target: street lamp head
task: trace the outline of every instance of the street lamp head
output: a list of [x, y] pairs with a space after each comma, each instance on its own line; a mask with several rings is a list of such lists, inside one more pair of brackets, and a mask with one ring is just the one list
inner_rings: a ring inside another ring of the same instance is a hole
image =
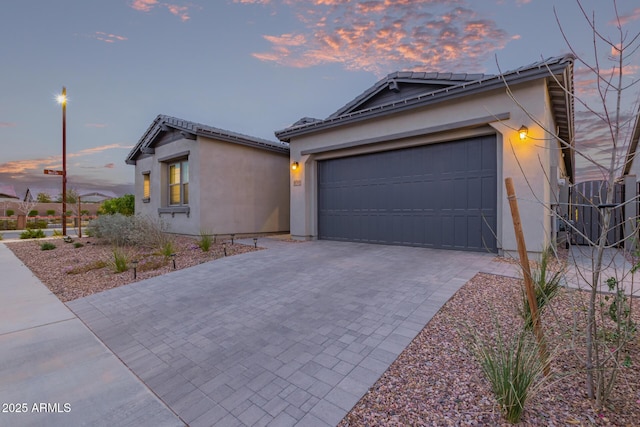
[[65, 105], [67, 101], [67, 98], [65, 93], [62, 94], [58, 95], [57, 95], [56, 99], [57, 103], [61, 105]]

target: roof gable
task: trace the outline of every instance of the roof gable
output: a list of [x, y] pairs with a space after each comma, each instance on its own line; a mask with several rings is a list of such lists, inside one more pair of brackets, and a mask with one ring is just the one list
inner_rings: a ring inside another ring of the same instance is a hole
[[175, 134], [173, 137], [169, 135], [169, 139], [176, 140], [175, 136], [186, 139], [196, 140], [198, 136], [210, 138], [266, 150], [283, 153], [289, 153], [289, 147], [288, 143], [276, 141], [271, 141], [225, 130], [218, 128], [165, 115], [158, 115], [128, 155], [126, 159], [126, 164], [135, 164], [139, 155], [148, 152], [152, 152], [153, 147], [157, 141], [167, 138], [168, 134]]
[[[565, 142], [561, 148], [567, 174], [572, 180], [574, 175], [574, 111], [573, 88], [573, 68], [574, 56], [569, 54], [546, 59], [498, 75], [433, 73], [393, 73], [380, 81], [324, 120], [301, 120], [289, 127], [274, 133], [282, 141], [289, 142], [291, 138], [374, 118], [380, 117], [464, 97], [497, 89], [504, 89], [506, 85], [513, 85], [536, 80], [546, 80], [554, 118], [558, 131], [558, 138]], [[392, 87], [395, 81], [400, 88], [403, 83], [410, 83], [405, 92], [407, 96], [398, 98], [379, 96], [384, 90]], [[426, 90], [414, 92], [417, 82], [424, 82]], [[435, 84], [442, 84], [443, 88], [434, 90]]]
[[4, 198], [19, 199], [19, 198], [13, 185], [4, 184], [0, 184], [0, 198]]
[[491, 75], [481, 74], [439, 73], [413, 72], [396, 72], [388, 75], [331, 115], [330, 117], [334, 117], [379, 106], [393, 102], [431, 93], [449, 87], [458, 85], [467, 82], [476, 81]]

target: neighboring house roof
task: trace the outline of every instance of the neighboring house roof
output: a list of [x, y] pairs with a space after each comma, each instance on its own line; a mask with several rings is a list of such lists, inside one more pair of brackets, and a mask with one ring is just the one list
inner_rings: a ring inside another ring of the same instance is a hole
[[558, 129], [558, 137], [572, 146], [562, 148], [566, 169], [570, 178], [574, 176], [574, 130], [573, 69], [574, 55], [566, 55], [546, 59], [497, 75], [474, 74], [397, 72], [390, 74], [324, 120], [304, 117], [290, 127], [275, 132], [276, 137], [282, 141], [289, 142], [291, 138], [352, 123], [393, 114], [403, 111], [505, 87], [505, 84], [512, 85], [543, 78], [547, 78], [553, 113]]
[[640, 107], [636, 115], [636, 119], [627, 151], [625, 161], [623, 172], [623, 176], [629, 174], [634, 160], [636, 156], [636, 152], [639, 140], [640, 140]]
[[107, 190], [83, 189], [77, 189], [76, 192], [81, 199], [102, 200], [117, 198], [117, 194], [111, 191]]
[[189, 121], [165, 115], [158, 115], [138, 142], [128, 155], [126, 159], [126, 164], [135, 164], [136, 159], [146, 148], [150, 148], [155, 140], [159, 137], [162, 132], [166, 132], [174, 129], [179, 131], [187, 139], [196, 139], [196, 136], [200, 136], [224, 141], [266, 150], [284, 153], [289, 153], [289, 144], [278, 141], [271, 141], [264, 139], [249, 136]]
[[19, 199], [16, 192], [14, 187], [12, 185], [4, 184], [0, 184], [0, 198]]
[[48, 188], [34, 187], [28, 187], [25, 194], [24, 201], [36, 201], [39, 194], [45, 194], [49, 197], [52, 202], [54, 202], [61, 197], [61, 189]]

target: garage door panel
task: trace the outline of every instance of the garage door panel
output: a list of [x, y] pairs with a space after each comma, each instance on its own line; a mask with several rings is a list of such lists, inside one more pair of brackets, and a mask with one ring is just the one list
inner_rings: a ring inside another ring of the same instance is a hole
[[496, 227], [497, 185], [496, 136], [491, 136], [322, 161], [318, 162], [318, 236], [322, 239], [345, 240], [441, 248], [496, 251], [497, 246], [493, 231]]

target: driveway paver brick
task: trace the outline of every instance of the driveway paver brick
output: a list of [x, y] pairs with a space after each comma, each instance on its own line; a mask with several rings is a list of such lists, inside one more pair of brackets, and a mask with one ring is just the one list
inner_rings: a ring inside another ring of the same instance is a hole
[[67, 304], [122, 361], [184, 421], [194, 426], [207, 425], [331, 426], [337, 423], [389, 366], [447, 300], [465, 283], [479, 271], [491, 272], [501, 264], [492, 262], [493, 255], [489, 254], [325, 241], [286, 243], [262, 238], [259, 243], [271, 249], [222, 259], [83, 298]]

